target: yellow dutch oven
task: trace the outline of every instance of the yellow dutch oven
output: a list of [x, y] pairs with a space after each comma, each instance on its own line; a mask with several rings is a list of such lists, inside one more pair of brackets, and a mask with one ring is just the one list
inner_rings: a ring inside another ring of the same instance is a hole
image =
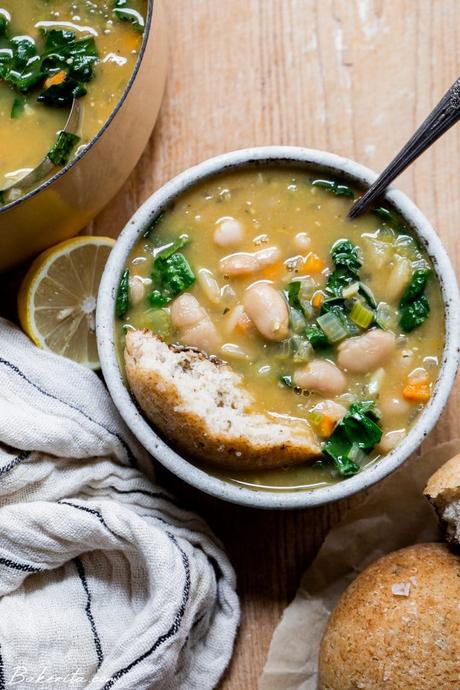
[[20, 198], [0, 208], [0, 272], [20, 263], [58, 242], [76, 235], [86, 224], [96, 216], [121, 187], [137, 163], [147, 143], [158, 115], [165, 85], [167, 56], [166, 35], [164, 11], [160, 0], [148, 0], [148, 12], [145, 35], [137, 63], [121, 99], [104, 127], [84, 149], [60, 171]]

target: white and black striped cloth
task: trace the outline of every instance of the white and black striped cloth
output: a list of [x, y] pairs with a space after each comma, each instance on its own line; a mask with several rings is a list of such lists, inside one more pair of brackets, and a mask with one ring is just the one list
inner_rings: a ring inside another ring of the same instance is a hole
[[239, 619], [234, 573], [219, 543], [200, 518], [179, 508], [170, 496], [154, 484], [151, 473], [152, 462], [123, 425], [102, 383], [95, 374], [69, 361], [38, 350], [12, 325], [0, 318], [0, 689], [93, 690], [207, 690], [215, 687], [230, 658]]

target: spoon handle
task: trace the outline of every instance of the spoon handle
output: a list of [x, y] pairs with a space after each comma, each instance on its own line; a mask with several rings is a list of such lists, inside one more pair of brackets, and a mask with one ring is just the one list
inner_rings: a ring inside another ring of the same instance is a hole
[[417, 158], [451, 127], [460, 119], [460, 77], [454, 83], [446, 93], [438, 104], [420, 126], [414, 134], [371, 186], [353, 205], [348, 214], [348, 218], [356, 218], [369, 208], [381, 195], [386, 188], [398, 176]]

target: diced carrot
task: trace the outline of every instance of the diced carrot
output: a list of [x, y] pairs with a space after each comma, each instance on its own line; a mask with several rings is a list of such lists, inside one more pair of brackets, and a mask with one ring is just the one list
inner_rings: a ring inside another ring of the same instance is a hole
[[407, 400], [413, 402], [427, 402], [431, 395], [430, 384], [426, 381], [420, 381], [416, 383], [409, 383], [404, 387], [403, 392], [403, 397]]
[[307, 257], [302, 268], [302, 273], [312, 274], [316, 274], [322, 272], [326, 266], [326, 263], [319, 257], [315, 253], [311, 252]]
[[320, 308], [325, 298], [325, 297], [324, 293], [320, 291], [316, 291], [313, 295], [311, 302], [312, 306], [316, 308]]
[[336, 425], [336, 420], [332, 419], [332, 418], [328, 416], [324, 414], [318, 427], [318, 434], [324, 438], [330, 437]]
[[44, 85], [45, 89], [49, 89], [51, 86], [58, 85], [64, 82], [66, 78], [66, 73], [63, 69], [52, 76], [47, 78], [44, 83]]
[[268, 280], [277, 280], [282, 276], [286, 269], [284, 262], [278, 262], [263, 269], [262, 273], [264, 277]]
[[254, 326], [252, 321], [244, 311], [239, 318], [236, 324], [235, 329], [236, 330], [243, 334], [249, 334], [255, 331]]

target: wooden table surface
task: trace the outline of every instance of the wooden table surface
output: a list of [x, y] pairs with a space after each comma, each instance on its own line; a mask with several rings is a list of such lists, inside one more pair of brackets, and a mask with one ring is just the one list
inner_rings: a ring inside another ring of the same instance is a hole
[[[170, 34], [170, 72], [160, 119], [147, 149], [134, 174], [110, 205], [93, 224], [93, 232], [115, 235], [142, 201], [169, 178], [196, 162], [225, 151], [253, 145], [287, 144], [321, 148], [351, 157], [379, 171], [460, 73], [460, 4], [459, 0], [220, 0], [172, 0], [166, 3]], [[294, 594], [301, 574], [314, 555], [330, 525], [347, 509], [344, 503], [310, 511], [266, 512], [226, 505], [195, 492], [160, 470], [161, 480], [181, 495], [187, 504], [200, 510], [222, 539], [236, 568], [242, 604], [242, 623], [233, 660], [220, 688], [227, 690], [255, 690], [273, 631], [283, 610]], [[460, 127], [452, 130], [402, 177], [397, 184], [412, 197], [438, 230], [456, 267], [460, 268], [459, 226], [460, 222]], [[425, 447], [456, 436], [460, 398], [457, 390]]]

